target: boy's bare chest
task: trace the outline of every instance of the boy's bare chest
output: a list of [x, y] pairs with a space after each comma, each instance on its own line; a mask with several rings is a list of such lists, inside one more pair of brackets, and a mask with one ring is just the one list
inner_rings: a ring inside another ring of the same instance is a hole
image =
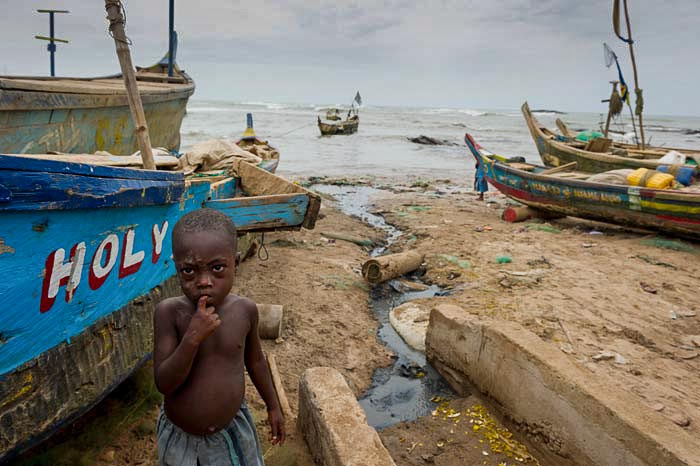
[[[245, 319], [241, 318], [233, 313], [227, 313], [220, 316], [221, 324], [200, 344], [198, 353], [202, 356], [209, 354], [223, 354], [230, 357], [239, 353], [242, 355], [244, 351], [246, 338], [249, 330], [249, 322]], [[185, 333], [190, 323], [192, 316], [185, 315], [178, 319], [177, 326], [180, 339]]]

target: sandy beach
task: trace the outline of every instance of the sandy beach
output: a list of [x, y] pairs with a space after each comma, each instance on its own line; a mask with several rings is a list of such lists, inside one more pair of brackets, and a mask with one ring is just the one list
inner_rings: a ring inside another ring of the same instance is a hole
[[[387, 252], [418, 250], [425, 254], [423, 283], [442, 287], [449, 294], [418, 300], [414, 303], [428, 311], [437, 304], [451, 303], [483, 319], [517, 322], [566, 356], [569, 362], [589, 372], [592, 380], [606, 381], [620, 391], [632, 394], [653, 410], [660, 412], [668, 423], [682, 426], [691, 436], [698, 436], [700, 397], [695, 389], [700, 361], [700, 328], [693, 277], [698, 273], [698, 246], [678, 240], [661, 240], [654, 234], [571, 218], [510, 224], [499, 219], [506, 200], [500, 193], [488, 192], [485, 202], [479, 202], [468, 187], [445, 180], [422, 184], [411, 180], [361, 180], [381, 189], [367, 207], [402, 232]], [[330, 232], [381, 241], [386, 233], [340, 211], [337, 203], [325, 195], [319, 222], [313, 231], [267, 233], [264, 239], [265, 248], [241, 265], [234, 291], [261, 303], [284, 304], [285, 314], [281, 339], [264, 342], [264, 350], [276, 358], [292, 410], [296, 414], [299, 378], [307, 367], [329, 366], [339, 370], [358, 399], [369, 388], [374, 370], [392, 364], [392, 352], [376, 339], [377, 323], [369, 308], [369, 286], [361, 277], [361, 265], [369, 256], [369, 248], [321, 235]], [[434, 414], [380, 431], [381, 439], [398, 465], [433, 464], [455, 466], [470, 458], [484, 465], [515, 464], [513, 458], [490, 450], [483, 437], [454, 423], [445, 413], [473, 414], [489, 399], [477, 396], [436, 401]], [[113, 464], [156, 465], [155, 435], [147, 429], [151, 420], [154, 430], [158, 407], [152, 407], [145, 418], [119, 428], [114, 437], [91, 452], [98, 466]], [[294, 418], [286, 420], [290, 438], [284, 447], [270, 447], [266, 439], [262, 442], [267, 465], [313, 465]], [[486, 407], [487, 413], [510, 429], [515, 439], [531, 447], [522, 464], [551, 464], [549, 452], [509, 420], [508, 413]], [[264, 405], [249, 382], [247, 394], [262, 437], [267, 435]]]

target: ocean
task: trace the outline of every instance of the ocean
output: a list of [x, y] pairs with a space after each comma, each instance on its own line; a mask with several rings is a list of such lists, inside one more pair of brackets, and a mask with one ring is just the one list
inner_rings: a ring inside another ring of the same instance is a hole
[[[474, 162], [463, 141], [465, 132], [469, 132], [478, 143], [494, 153], [509, 156], [520, 155], [533, 162], [539, 162], [539, 157], [519, 109], [498, 110], [458, 108], [424, 108], [363, 106], [360, 110], [360, 127], [356, 134], [321, 137], [316, 122], [317, 115], [325, 115], [324, 109], [334, 105], [288, 104], [259, 102], [233, 103], [192, 100], [188, 105], [182, 128], [181, 151], [185, 151], [195, 143], [212, 138], [238, 139], [245, 128], [246, 113], [253, 113], [255, 131], [259, 138], [267, 140], [280, 151], [280, 162], [277, 173], [290, 179], [297, 179], [311, 176], [401, 178], [408, 176], [429, 179], [444, 179], [471, 184], [474, 170]], [[700, 131], [700, 117], [645, 116], [645, 135], [651, 144], [672, 147], [700, 147]], [[543, 110], [534, 112], [541, 124], [556, 130], [555, 119], [560, 117], [573, 130], [599, 129], [605, 115], [593, 113], [558, 113]], [[455, 145], [430, 146], [413, 143], [409, 139], [421, 135], [450, 142]], [[624, 133], [633, 130], [630, 125], [614, 124], [610, 128]]]

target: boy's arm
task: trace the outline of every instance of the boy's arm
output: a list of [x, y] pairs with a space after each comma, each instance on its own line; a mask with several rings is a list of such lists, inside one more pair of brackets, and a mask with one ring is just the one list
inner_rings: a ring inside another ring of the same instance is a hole
[[266, 405], [271, 429], [271, 437], [270, 439], [272, 444], [283, 444], [285, 437], [285, 433], [284, 420], [279, 403], [272, 381], [268, 365], [263, 353], [258, 332], [258, 313], [256, 305], [251, 300], [246, 300], [247, 313], [250, 317], [249, 321], [251, 326], [246, 338], [244, 359], [247, 370], [251, 380], [260, 394]]
[[176, 391], [186, 380], [190, 371], [200, 343], [220, 324], [218, 317], [214, 312], [214, 308], [206, 308], [206, 298], [202, 298], [198, 304], [198, 307], [191, 320], [188, 329], [179, 342], [173, 314], [173, 305], [166, 302], [160, 303], [156, 308], [154, 315], [154, 375], [156, 386], [161, 393], [167, 396]]

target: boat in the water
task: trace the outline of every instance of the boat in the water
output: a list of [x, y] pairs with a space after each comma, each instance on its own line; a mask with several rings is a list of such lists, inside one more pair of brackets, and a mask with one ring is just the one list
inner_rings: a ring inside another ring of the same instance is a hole
[[[0, 155], [0, 272], [7, 278], [0, 283], [2, 319], [0, 326], [0, 420], [0, 463], [43, 439], [91, 408], [150, 356], [152, 349], [152, 315], [155, 305], [164, 298], [180, 294], [171, 255], [171, 230], [183, 214], [203, 206], [223, 211], [234, 221], [240, 234], [315, 227], [321, 197], [243, 160], [233, 160], [229, 169], [188, 175], [177, 172], [134, 169], [104, 165], [119, 157], [84, 155], [51, 156]], [[64, 161], [68, 157], [92, 164]]]
[[[138, 149], [123, 77], [119, 74], [105, 77], [87, 78], [0, 76], [0, 152], [11, 153], [41, 154], [54, 152], [86, 154], [104, 151], [114, 154], [132, 154]], [[147, 68], [137, 69], [136, 78], [153, 147], [162, 147], [170, 151], [178, 151], [180, 144], [180, 130], [189, 97], [194, 93], [195, 85], [192, 79], [175, 65], [173, 75], [169, 77], [167, 59]]]
[[357, 113], [351, 114], [349, 110], [347, 118], [336, 122], [327, 122], [322, 121], [320, 115], [318, 118], [318, 126], [322, 135], [348, 135], [357, 132], [359, 125], [359, 116]]
[[646, 146], [644, 150], [633, 144], [626, 144], [602, 137], [585, 141], [577, 140], [575, 135], [561, 122], [559, 122], [560, 134], [541, 125], [525, 101], [521, 109], [527, 125], [544, 165], [555, 167], [575, 162], [577, 170], [585, 172], [596, 173], [617, 169], [640, 168], [656, 169], [661, 166], [679, 164], [672, 162], [667, 162], [660, 159], [671, 151], [677, 152], [683, 163], [696, 168], [700, 164], [700, 149], [695, 150], [678, 148]]
[[676, 189], [658, 189], [590, 180], [600, 178], [600, 174], [566, 171], [564, 167], [550, 168], [524, 163], [522, 159], [515, 162], [482, 149], [468, 133], [465, 139], [470, 151], [482, 168], [489, 183], [505, 195], [532, 208], [550, 213], [583, 218], [627, 226], [654, 230], [662, 233], [700, 239], [700, 189], [692, 187], [688, 190]]
[[358, 91], [355, 96], [352, 103], [347, 111], [345, 119], [343, 119], [339, 108], [326, 109], [326, 121], [322, 121], [321, 116], [317, 116], [317, 123], [322, 136], [333, 135], [349, 135], [357, 132], [359, 125], [359, 108], [362, 104], [362, 99]]

